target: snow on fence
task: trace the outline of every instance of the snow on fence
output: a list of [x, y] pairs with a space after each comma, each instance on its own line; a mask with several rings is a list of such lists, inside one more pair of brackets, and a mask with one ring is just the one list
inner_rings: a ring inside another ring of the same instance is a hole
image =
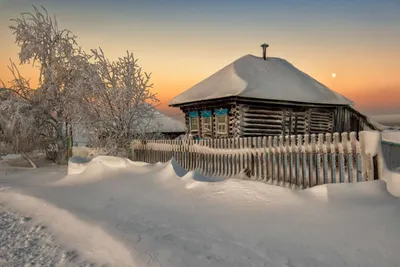
[[150, 163], [165, 162], [173, 158], [186, 170], [197, 170], [208, 176], [235, 177], [244, 175], [253, 180], [258, 180], [275, 184], [305, 188], [328, 183], [350, 183], [377, 179], [377, 168], [376, 159], [365, 153], [365, 142], [362, 131], [358, 140], [355, 132], [338, 134], [300, 135], [284, 136], [199, 140], [136, 140], [132, 142], [133, 160]]

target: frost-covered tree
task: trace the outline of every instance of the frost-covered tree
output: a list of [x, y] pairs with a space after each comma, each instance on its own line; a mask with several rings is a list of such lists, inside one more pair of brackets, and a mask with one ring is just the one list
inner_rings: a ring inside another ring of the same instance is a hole
[[105, 55], [101, 48], [98, 50], [91, 50], [92, 54], [92, 62], [91, 66], [84, 69], [81, 81], [76, 87], [85, 89], [80, 96], [81, 100], [80, 111], [76, 114], [80, 114], [81, 123], [87, 127], [98, 138], [96, 145], [104, 148], [111, 154], [117, 154], [120, 148], [126, 149], [133, 138], [145, 138], [147, 133], [157, 133], [157, 126], [150, 122], [153, 118], [155, 110], [154, 103], [158, 102], [156, 94], [151, 92], [150, 74], [142, 71], [132, 53], [127, 52], [126, 56], [120, 58], [113, 62], [108, 60]]
[[17, 101], [5, 100], [0, 106], [0, 140], [6, 144], [7, 146], [12, 148], [13, 152], [18, 153], [30, 163], [32, 167], [37, 168], [36, 164], [32, 159], [29, 154], [37, 149], [43, 144], [41, 140], [40, 135], [37, 131], [36, 124], [37, 126], [38, 121], [33, 110], [33, 107], [24, 101]]
[[[12, 62], [10, 68], [14, 75], [14, 78], [7, 90], [12, 92], [14, 96], [14, 101], [28, 105], [32, 109], [40, 122], [37, 126], [44, 128], [39, 130], [40, 134], [47, 134], [46, 139], [51, 141], [48, 148], [56, 152], [54, 160], [59, 163], [63, 163], [65, 159], [65, 144], [66, 140], [65, 125], [73, 108], [73, 89], [77, 89], [74, 85], [87, 61], [87, 57], [83, 54], [76, 42], [76, 37], [69, 30], [59, 30], [56, 18], [50, 17], [45, 9], [41, 10], [34, 7], [34, 13], [23, 13], [20, 18], [12, 19], [13, 25], [10, 26], [14, 33], [16, 42], [20, 48], [19, 59], [21, 64], [31, 63], [40, 70], [39, 81], [38, 88], [30, 88], [26, 80], [19, 75], [16, 65]], [[26, 113], [20, 113], [21, 116]]]
[[[44, 129], [40, 125], [41, 121], [38, 115], [39, 110], [37, 109], [26, 100], [24, 98], [29, 98], [31, 97], [23, 94], [23, 92], [14, 93], [14, 91], [3, 88], [0, 92], [0, 141], [8, 147], [12, 149], [14, 153], [20, 154], [30, 163], [32, 167], [37, 168], [37, 166], [30, 156], [29, 154], [34, 151], [46, 147], [46, 138], [40, 131]], [[15, 79], [20, 83], [17, 85], [12, 85], [12, 89], [29, 86], [29, 82], [21, 78]], [[15, 75], [14, 69], [11, 70]]]
[[56, 151], [54, 158], [57, 163], [65, 163], [65, 151], [67, 128], [71, 125], [84, 128], [86, 133], [96, 137], [96, 144], [108, 150], [110, 154], [118, 154], [118, 149], [125, 148], [133, 138], [143, 138], [149, 132], [157, 132], [155, 124], [150, 122], [155, 111], [153, 104], [158, 101], [155, 94], [151, 92], [150, 75], [141, 70], [131, 52], [114, 62], [108, 60], [101, 49], [97, 50], [91, 50], [91, 54], [85, 54], [77, 44], [75, 35], [67, 30], [59, 30], [56, 19], [49, 16], [45, 9], [40, 10], [34, 7], [34, 13], [23, 13], [20, 18], [14, 19], [11, 28], [14, 33], [16, 42], [20, 48], [19, 57], [21, 65], [29, 63], [40, 70], [38, 88], [31, 88], [28, 81], [20, 75], [16, 65], [11, 61], [10, 69], [14, 78], [7, 87], [5, 97], [7, 104], [1, 104], [3, 110], [16, 111], [22, 108], [24, 112], [16, 112], [18, 118], [8, 119], [4, 117], [3, 125], [7, 125], [8, 133], [18, 130], [18, 122], [27, 121], [26, 127], [31, 126], [35, 129], [26, 129], [30, 138], [39, 141], [31, 144], [43, 146], [49, 151]]

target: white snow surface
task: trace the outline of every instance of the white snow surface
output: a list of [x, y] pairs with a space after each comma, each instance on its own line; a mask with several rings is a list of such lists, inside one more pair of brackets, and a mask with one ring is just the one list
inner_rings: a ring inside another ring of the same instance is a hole
[[312, 103], [325, 104], [352, 105], [352, 101], [335, 92], [305, 73], [301, 71], [285, 60], [280, 58], [270, 57], [265, 60], [262, 58], [251, 55], [247, 55], [240, 58], [217, 72], [174, 98], [170, 101], [169, 105], [176, 105], [196, 101], [214, 99], [232, 96], [238, 96], [251, 98], [288, 101]]
[[400, 145], [400, 131], [398, 130], [390, 130], [392, 131], [387, 130], [382, 132], [382, 140], [388, 142], [396, 143]]
[[26, 217], [11, 210], [6, 208], [0, 204], [0, 266], [85, 266], [89, 267], [91, 263], [82, 260], [76, 251], [67, 249], [59, 246], [56, 242], [55, 237], [46, 231], [46, 227], [43, 224], [31, 223], [31, 217]]
[[46, 226], [46, 230], [57, 238], [57, 242], [80, 255], [82, 259], [111, 266], [162, 266], [166, 267], [195, 266], [284, 266], [288, 267], [313, 266], [323, 267], [328, 266], [399, 266], [400, 231], [398, 224], [400, 217], [400, 200], [392, 193], [400, 193], [400, 177], [393, 174], [388, 181], [374, 181], [355, 184], [340, 184], [319, 186], [305, 190], [294, 190], [258, 182], [235, 179], [221, 180], [202, 176], [196, 172], [186, 172], [173, 160], [167, 163], [147, 164], [114, 157], [101, 156], [87, 162], [75, 158], [74, 163], [80, 164], [80, 172], [64, 176], [65, 170], [54, 166], [33, 170], [11, 172], [10, 169], [0, 169], [0, 201], [5, 207], [29, 217], [36, 223]]

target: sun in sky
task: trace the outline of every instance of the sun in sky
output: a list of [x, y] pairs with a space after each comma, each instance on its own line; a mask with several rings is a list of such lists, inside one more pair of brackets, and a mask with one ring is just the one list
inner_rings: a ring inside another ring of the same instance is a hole
[[335, 78], [337, 76], [336, 73], [332, 73], [332, 77]]

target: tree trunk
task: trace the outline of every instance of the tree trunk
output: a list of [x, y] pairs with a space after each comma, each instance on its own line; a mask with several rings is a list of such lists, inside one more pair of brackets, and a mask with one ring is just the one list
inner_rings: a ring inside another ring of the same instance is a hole
[[64, 136], [63, 126], [64, 124], [64, 120], [63, 120], [61, 111], [60, 111], [56, 114], [58, 114], [57, 119], [58, 119], [57, 128], [57, 138], [56, 142], [57, 148], [55, 155], [55, 163], [59, 164], [60, 165], [65, 165], [67, 164], [66, 155], [66, 136]]
[[57, 148], [55, 158], [55, 162], [60, 165], [65, 165], [67, 164], [66, 155], [66, 150], [65, 148], [66, 144], [64, 139], [63, 136], [59, 136], [57, 142]]
[[37, 165], [28, 154], [24, 152], [20, 152], [20, 153], [25, 160], [31, 165], [31, 167], [35, 169], [39, 167]]

